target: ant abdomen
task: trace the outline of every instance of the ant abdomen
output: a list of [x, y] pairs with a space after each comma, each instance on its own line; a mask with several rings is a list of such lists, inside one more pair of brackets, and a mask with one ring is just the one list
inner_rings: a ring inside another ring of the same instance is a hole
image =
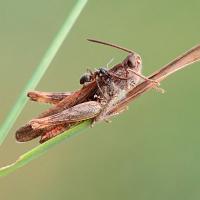
[[85, 74], [81, 76], [80, 80], [80, 84], [83, 85], [84, 84], [92, 81], [92, 77], [91, 74]]

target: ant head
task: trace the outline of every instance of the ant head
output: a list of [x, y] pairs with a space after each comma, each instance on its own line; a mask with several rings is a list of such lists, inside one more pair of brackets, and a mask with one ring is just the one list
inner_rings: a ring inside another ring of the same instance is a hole
[[135, 53], [132, 53], [130, 54], [125, 58], [123, 62], [122, 61], [123, 66], [127, 67], [131, 69], [133, 69], [138, 72], [141, 72], [142, 68], [142, 60], [139, 54]]

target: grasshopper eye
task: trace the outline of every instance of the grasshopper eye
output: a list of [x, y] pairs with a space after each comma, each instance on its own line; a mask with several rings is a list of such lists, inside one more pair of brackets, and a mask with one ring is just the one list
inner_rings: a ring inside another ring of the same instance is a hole
[[127, 65], [130, 67], [133, 67], [133, 64], [131, 60], [130, 59], [127, 61]]

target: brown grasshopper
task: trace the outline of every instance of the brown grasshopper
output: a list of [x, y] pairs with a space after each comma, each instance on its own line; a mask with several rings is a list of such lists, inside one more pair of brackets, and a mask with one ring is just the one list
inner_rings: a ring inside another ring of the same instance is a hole
[[32, 139], [41, 136], [41, 143], [67, 130], [73, 125], [75, 125], [85, 120], [90, 119], [97, 121], [107, 120], [111, 117], [123, 111], [131, 100], [145, 91], [151, 88], [155, 88], [159, 81], [161, 80], [171, 73], [182, 67], [200, 59], [199, 51], [200, 47], [199, 46], [187, 52], [181, 57], [177, 58], [168, 65], [159, 71], [158, 73], [162, 74], [162, 78], [158, 78], [154, 75], [149, 78], [147, 78], [141, 74], [142, 66], [141, 57], [136, 53], [127, 49], [108, 43], [95, 40], [89, 40], [91, 41], [107, 45], [121, 49], [129, 53], [129, 55], [125, 58], [123, 62], [116, 65], [109, 70], [101, 68], [93, 73], [90, 72], [81, 77], [80, 82], [85, 85], [80, 90], [70, 93], [56, 93], [34, 92], [29, 92], [28, 95], [31, 100], [53, 104], [54, 106], [34, 119], [29, 122], [24, 126], [18, 129], [16, 133], [16, 137], [17, 141], [24, 142]]

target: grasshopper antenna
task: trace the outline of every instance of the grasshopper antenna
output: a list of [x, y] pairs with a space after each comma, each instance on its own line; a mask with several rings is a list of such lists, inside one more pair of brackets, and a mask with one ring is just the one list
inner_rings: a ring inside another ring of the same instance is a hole
[[101, 44], [113, 47], [124, 51], [130, 53], [135, 53], [133, 51], [120, 46], [110, 43], [97, 40], [93, 39], [87, 39], [88, 41]]

